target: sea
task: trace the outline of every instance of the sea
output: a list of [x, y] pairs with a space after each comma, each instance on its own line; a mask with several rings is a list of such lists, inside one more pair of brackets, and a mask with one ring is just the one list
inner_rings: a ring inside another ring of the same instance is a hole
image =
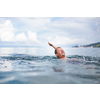
[[100, 82], [100, 48], [69, 48], [63, 47], [64, 50], [66, 54], [66, 57], [70, 58], [70, 60], [60, 59], [57, 58], [54, 53], [54, 49], [52, 47], [48, 46], [48, 48], [42, 47], [0, 47], [0, 84], [99, 84]]

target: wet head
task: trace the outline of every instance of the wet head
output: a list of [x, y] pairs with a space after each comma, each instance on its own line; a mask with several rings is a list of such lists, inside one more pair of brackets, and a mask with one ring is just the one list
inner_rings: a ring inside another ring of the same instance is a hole
[[65, 54], [64, 50], [60, 47], [57, 47], [55, 50], [55, 55], [60, 59], [65, 58]]

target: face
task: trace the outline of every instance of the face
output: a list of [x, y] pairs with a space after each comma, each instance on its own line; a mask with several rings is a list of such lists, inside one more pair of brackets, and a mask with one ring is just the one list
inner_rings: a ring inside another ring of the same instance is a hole
[[61, 48], [57, 48], [57, 55], [55, 56], [61, 57], [65, 57], [65, 53], [63, 49]]

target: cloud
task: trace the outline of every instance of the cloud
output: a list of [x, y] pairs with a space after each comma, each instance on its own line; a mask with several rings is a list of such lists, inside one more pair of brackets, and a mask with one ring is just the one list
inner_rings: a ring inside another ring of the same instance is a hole
[[49, 17], [33, 17], [35, 18], [31, 17], [26, 18], [28, 17], [20, 17], [17, 19], [21, 21], [20, 22], [24, 23], [24, 25], [22, 29], [23, 30], [29, 31], [27, 30], [29, 30], [37, 32], [39, 31], [46, 30], [47, 26], [51, 21], [51, 18]]
[[38, 41], [37, 38], [37, 33], [35, 32], [36, 33], [29, 31], [28, 30], [27, 34], [23, 33], [24, 32], [17, 34], [14, 33], [16, 29], [14, 28], [10, 20], [6, 20], [4, 23], [0, 24], [0, 40], [3, 42], [18, 42], [16, 43], [24, 42], [30, 45], [30, 44], [35, 45], [34, 43], [40, 43], [39, 39]]
[[47, 37], [47, 40], [50, 40], [51, 38], [52, 37]]
[[37, 40], [37, 36], [36, 33], [34, 33], [30, 31], [28, 31], [27, 35], [28, 33], [28, 40], [32, 42], [36, 42], [38, 43], [41, 42]]
[[22, 20], [21, 21], [30, 25], [37, 26], [43, 26], [50, 22], [51, 20], [50, 19], [52, 18], [48, 17], [27, 17], [29, 18], [25, 17], [19, 17], [18, 19]]
[[88, 17], [64, 17], [59, 20], [56, 20], [50, 23], [48, 29], [48, 30], [52, 31], [50, 32], [54, 34], [52, 35], [56, 34], [55, 37], [58, 36], [67, 37], [72, 40], [73, 39], [80, 39], [80, 45], [89, 44], [89, 43], [98, 42], [100, 41], [100, 18]]
[[0, 40], [3, 41], [8, 42], [12, 42], [14, 39], [14, 32], [13, 34], [14, 30], [13, 26], [10, 20], [6, 20], [4, 24], [0, 24]]
[[[79, 39], [72, 39], [67, 37], [63, 37], [63, 36], [61, 37], [61, 36], [56, 36], [55, 39], [51, 40], [52, 43], [56, 45], [61, 45], [61, 46], [64, 46], [65, 45], [65, 46], [70, 44], [77, 44], [82, 41], [82, 40]], [[49, 36], [48, 39], [49, 40], [49, 38], [51, 39]], [[84, 41], [84, 40], [83, 41]]]
[[26, 42], [27, 40], [27, 36], [26, 38], [25, 33], [20, 33], [22, 34], [18, 34], [15, 38], [15, 43], [16, 41], [19, 42]]
[[[100, 41], [100, 18], [88, 17], [66, 17], [58, 18], [60, 17], [55, 18], [45, 17], [39, 17], [35, 18], [31, 17], [20, 17], [12, 18], [8, 17], [10, 18], [5, 18], [1, 19], [0, 17], [0, 42], [15, 42], [20, 44], [22, 43], [26, 45], [26, 44], [31, 45], [37, 45], [41, 43], [46, 44], [47, 40], [48, 40], [59, 45], [75, 44], [79, 44], [82, 45]], [[17, 29], [17, 33], [16, 31]]]

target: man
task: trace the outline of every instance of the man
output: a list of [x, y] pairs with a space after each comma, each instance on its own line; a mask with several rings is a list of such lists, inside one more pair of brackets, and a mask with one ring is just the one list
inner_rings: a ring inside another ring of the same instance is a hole
[[64, 50], [60, 47], [57, 47], [52, 44], [48, 42], [48, 44], [54, 48], [55, 50], [55, 54], [58, 58], [59, 59], [65, 59], [69, 60], [70, 59], [66, 57], [65, 54]]

